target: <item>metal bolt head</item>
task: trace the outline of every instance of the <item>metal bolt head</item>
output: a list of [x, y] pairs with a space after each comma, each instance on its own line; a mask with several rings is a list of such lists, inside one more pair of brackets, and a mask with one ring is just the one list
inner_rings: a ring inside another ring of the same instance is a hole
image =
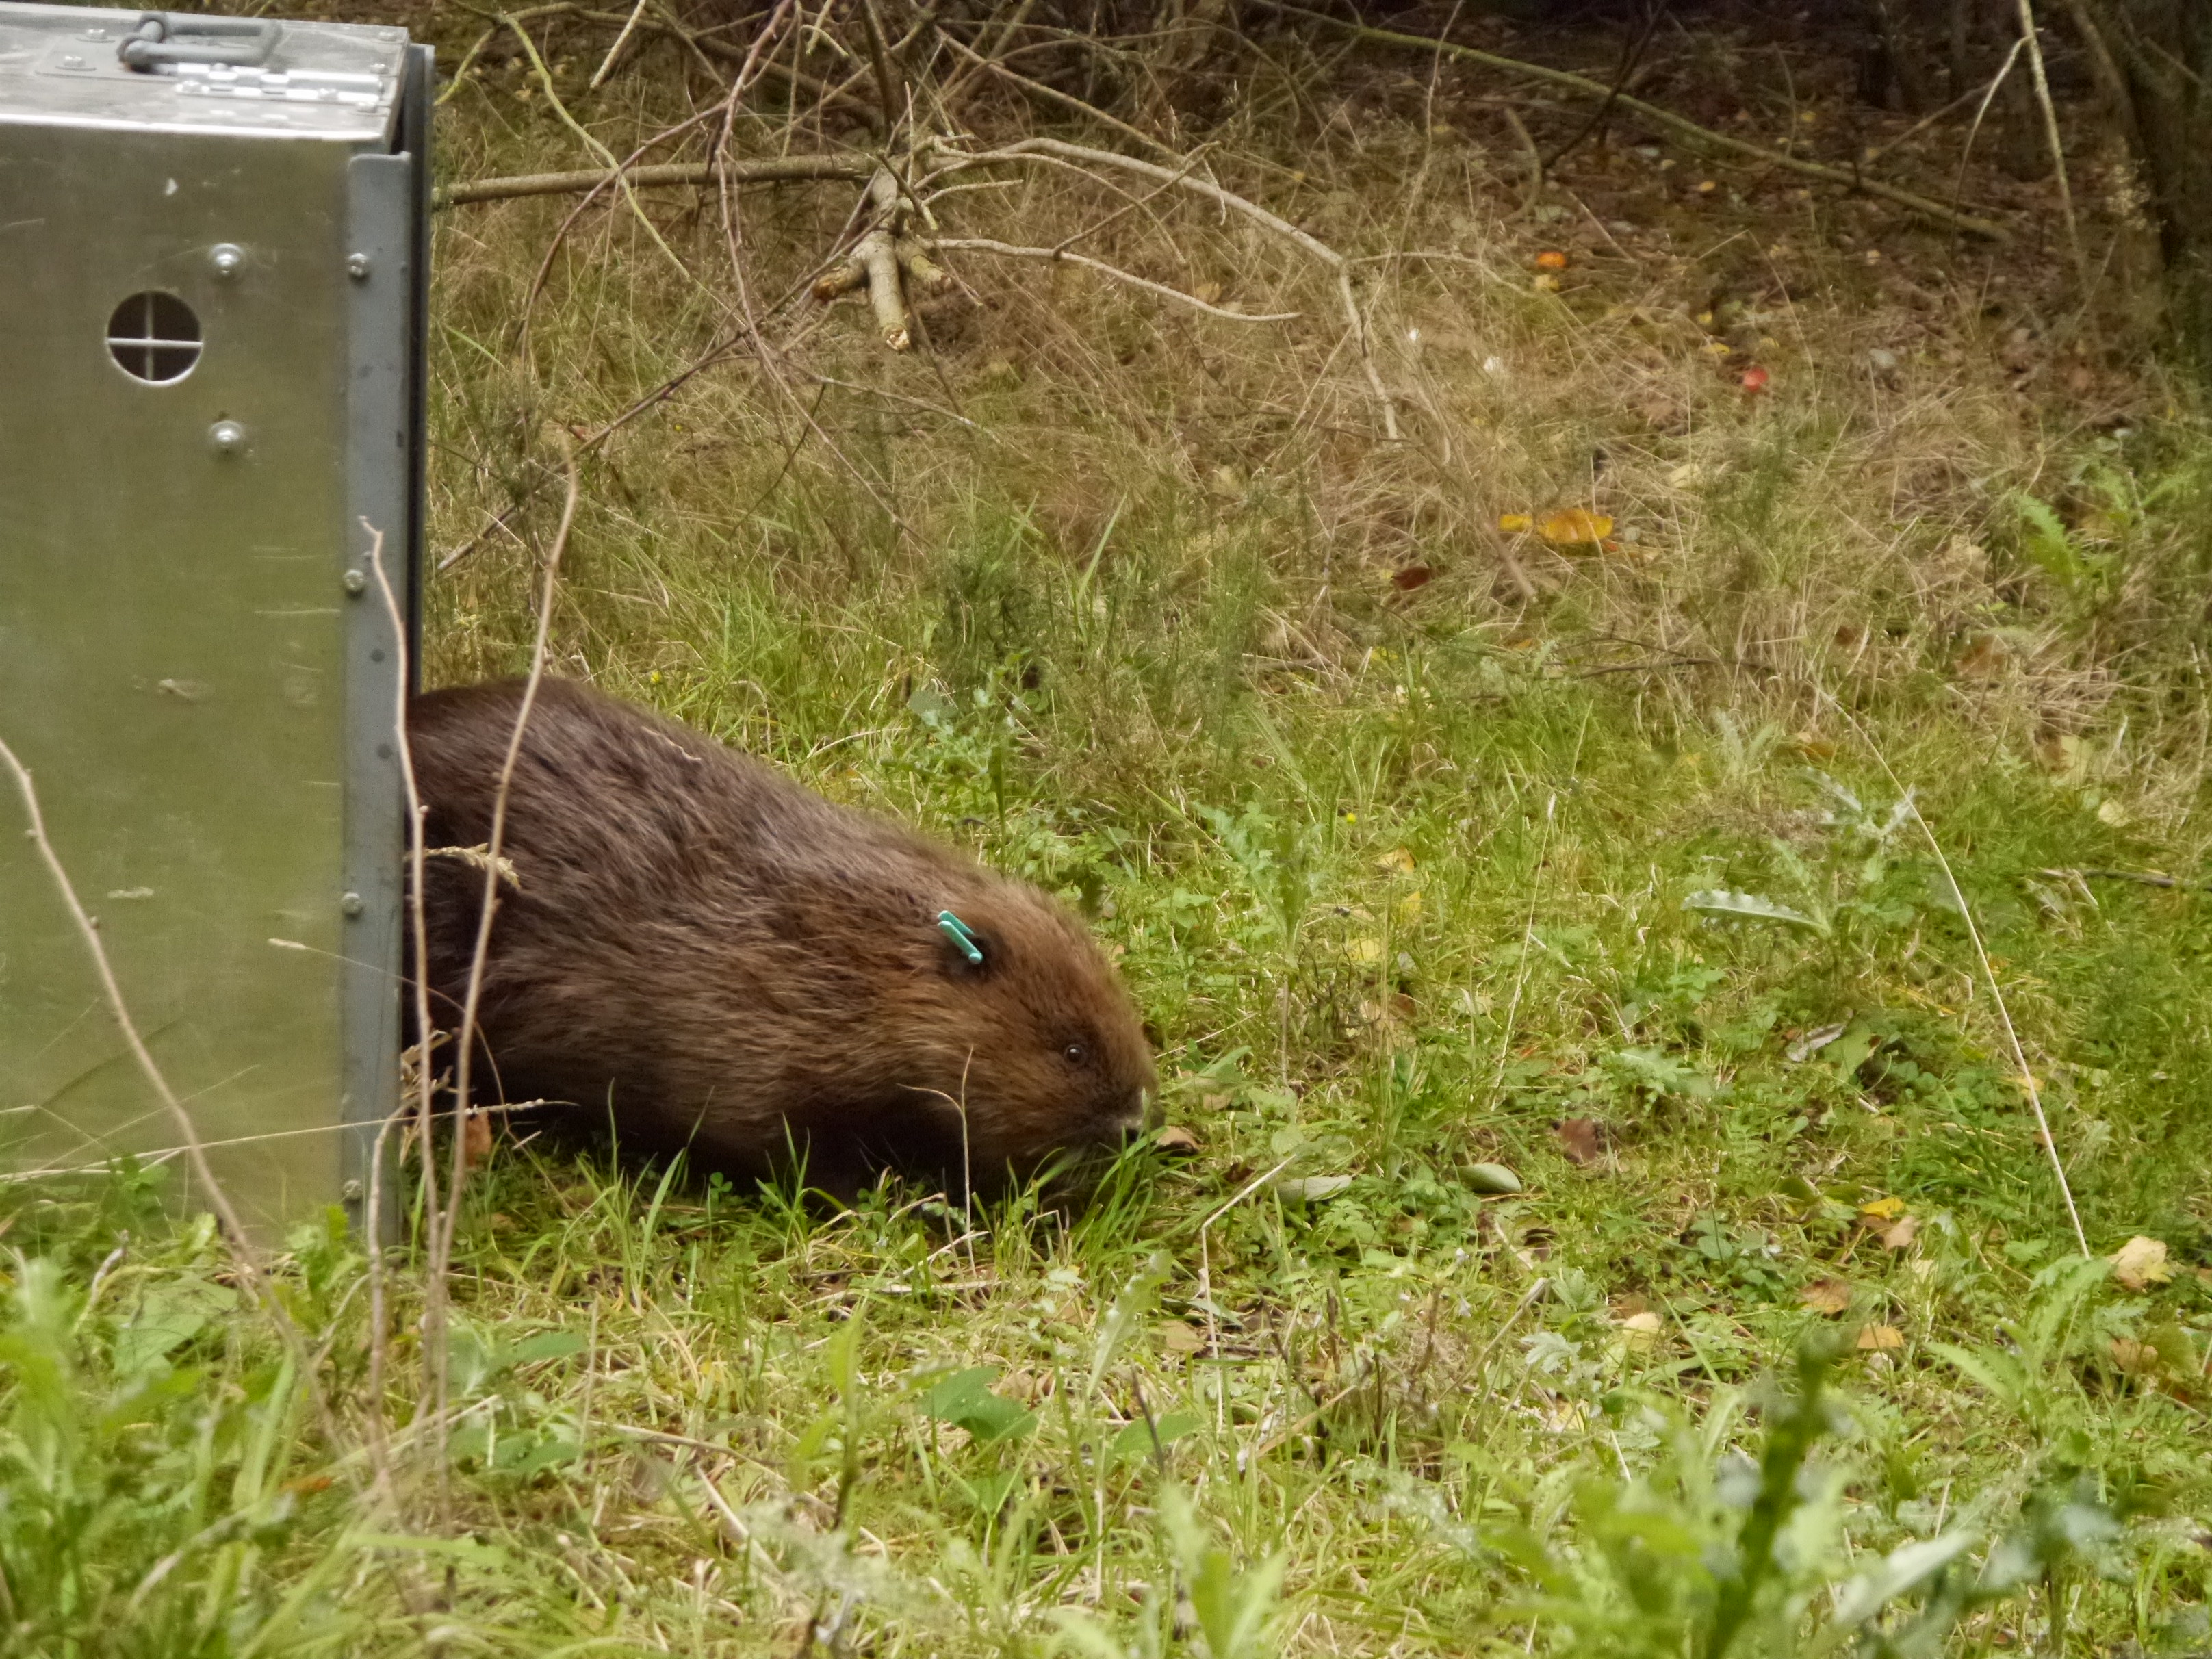
[[364, 593], [368, 586], [368, 579], [365, 573], [358, 569], [349, 569], [343, 574], [343, 585], [345, 592], [350, 596], [359, 597]]
[[228, 279], [242, 269], [245, 260], [243, 250], [234, 244], [222, 243], [214, 246], [210, 252], [210, 260], [216, 275], [220, 278]]
[[64, 70], [82, 70], [87, 67], [84, 58], [79, 54], [64, 54], [59, 60], [59, 66]]
[[346, 892], [341, 896], [340, 907], [343, 913], [348, 918], [357, 918], [364, 913], [365, 904], [360, 895], [353, 892]]
[[347, 257], [346, 266], [349, 275], [356, 280], [365, 279], [370, 272], [372, 262], [368, 253], [357, 251], [351, 253]]
[[216, 422], [210, 427], [208, 436], [210, 446], [220, 454], [234, 454], [244, 447], [246, 435], [244, 427], [236, 421], [226, 419]]

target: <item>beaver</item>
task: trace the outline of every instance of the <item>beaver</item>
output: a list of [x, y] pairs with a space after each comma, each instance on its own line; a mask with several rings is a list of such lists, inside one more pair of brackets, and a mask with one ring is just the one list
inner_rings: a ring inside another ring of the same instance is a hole
[[[577, 681], [545, 678], [532, 708], [509, 793], [502, 848], [514, 866], [495, 915], [480, 1003], [477, 1098], [562, 1103], [611, 1127], [623, 1148], [650, 1153], [686, 1149], [696, 1165], [756, 1177], [797, 1166], [807, 1186], [848, 1196], [887, 1169], [983, 1191], [1032, 1176], [1058, 1154], [1098, 1154], [1139, 1132], [1158, 1079], [1143, 1024], [1112, 965], [1080, 923], [1051, 896], [884, 820], [829, 803], [755, 760]], [[510, 681], [431, 691], [412, 700], [408, 728], [429, 848], [483, 848], [525, 683]], [[485, 884], [481, 860], [431, 857], [424, 867], [427, 978], [437, 1025], [459, 1024]]]

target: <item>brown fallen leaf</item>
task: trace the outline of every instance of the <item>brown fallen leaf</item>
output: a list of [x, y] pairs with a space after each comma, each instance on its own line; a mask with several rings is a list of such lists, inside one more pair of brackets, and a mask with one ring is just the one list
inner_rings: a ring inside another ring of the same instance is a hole
[[1915, 1242], [1920, 1223], [1917, 1218], [1906, 1214], [1881, 1232], [1881, 1242], [1885, 1249], [1893, 1251], [1901, 1251], [1911, 1248]]
[[2159, 1368], [2161, 1356], [2154, 1346], [2122, 1337], [2114, 1337], [2109, 1346], [2113, 1359], [2122, 1371], [2130, 1374], [2154, 1373]]
[[2114, 1267], [2114, 1275], [2122, 1286], [2133, 1291], [2169, 1281], [2172, 1273], [2167, 1261], [2167, 1246], [2162, 1242], [2142, 1236], [2131, 1237], [2110, 1259]]
[[1564, 1153], [1571, 1163], [1584, 1167], [1599, 1163], [1604, 1156], [1605, 1131], [1599, 1121], [1586, 1116], [1563, 1120], [1556, 1127]]
[[1200, 1139], [1191, 1129], [1180, 1125], [1170, 1125], [1162, 1128], [1156, 1136], [1154, 1145], [1164, 1153], [1187, 1155], [1195, 1153], [1200, 1148]]
[[1841, 1315], [1848, 1310], [1852, 1299], [1852, 1288], [1848, 1282], [1834, 1277], [1824, 1277], [1809, 1283], [1799, 1294], [1800, 1304], [1808, 1310], [1832, 1316]]
[[1982, 679], [1995, 678], [2002, 672], [2005, 653], [2003, 644], [1995, 634], [1984, 633], [1977, 635], [1956, 662], [1957, 672], [1966, 678]]
[[492, 1150], [493, 1136], [489, 1115], [481, 1112], [473, 1112], [463, 1121], [463, 1150], [465, 1164], [471, 1170], [487, 1162]]
[[1414, 591], [1428, 584], [1433, 579], [1434, 572], [1431, 566], [1416, 564], [1401, 568], [1393, 572], [1391, 580], [1394, 586], [1402, 592]]
[[1856, 1340], [1856, 1348], [1870, 1352], [1886, 1352], [1899, 1350], [1904, 1346], [1904, 1335], [1898, 1328], [1886, 1324], [1875, 1324], [1863, 1328]]

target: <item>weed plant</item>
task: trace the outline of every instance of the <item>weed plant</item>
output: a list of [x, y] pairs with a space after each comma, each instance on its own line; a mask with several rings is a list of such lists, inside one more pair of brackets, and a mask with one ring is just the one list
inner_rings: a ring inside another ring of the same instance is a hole
[[[1291, 58], [1258, 62], [1210, 164], [1362, 255], [1431, 249], [1375, 291], [1418, 436], [1390, 447], [1324, 335], [1176, 314], [1073, 272], [962, 267], [974, 298], [931, 320], [932, 349], [893, 359], [853, 309], [807, 318], [782, 380], [746, 362], [702, 373], [595, 452], [555, 624], [556, 665], [773, 759], [830, 797], [918, 823], [1082, 908], [1163, 1035], [1164, 1115], [1196, 1144], [1133, 1152], [1080, 1209], [1029, 1195], [974, 1214], [890, 1182], [847, 1208], [510, 1135], [471, 1189], [453, 1282], [456, 1534], [404, 1528], [318, 1412], [356, 1423], [365, 1364], [362, 1263], [340, 1232], [307, 1228], [283, 1264], [313, 1379], [241, 1304], [205, 1229], [171, 1232], [139, 1200], [159, 1171], [91, 1195], [18, 1194], [0, 1370], [0, 1647], [49, 1654], [531, 1653], [1025, 1655], [2203, 1653], [2212, 1577], [2204, 1409], [2212, 1395], [2212, 915], [2203, 893], [2205, 447], [2185, 412], [2081, 433], [2008, 384], [1978, 295], [2033, 276], [1883, 226], [1922, 300], [1868, 276], [1859, 207], [1741, 208], [1772, 277], [1735, 265], [1720, 320], [1680, 222], [1607, 231], [1562, 292], [1530, 287], [1530, 257], [1580, 221], [1516, 218], [1510, 166], [1476, 142], [1476, 90], [1352, 82], [1349, 121], [1311, 106]], [[435, 513], [428, 666], [441, 682], [523, 669], [534, 547], [552, 512], [539, 423], [595, 428], [685, 370], [716, 337], [720, 301], [675, 271], [620, 204], [586, 215], [529, 293], [565, 202], [457, 210], [441, 228]], [[1116, 224], [1102, 250], [1264, 311], [1313, 304], [1281, 251], [1166, 201]], [[446, 166], [464, 176], [542, 168], [562, 129], [491, 58], [447, 106]], [[757, 289], [773, 295], [822, 254], [849, 203], [795, 191], [746, 198]], [[975, 232], [1049, 243], [1111, 200], [1058, 175], [974, 196]], [[620, 76], [585, 101], [583, 54], [556, 76], [613, 147], [667, 112], [670, 75]], [[1562, 554], [1496, 524], [1558, 505], [1615, 517], [1614, 546]], [[2080, 1253], [1999, 1018], [1997, 989], [2020, 1032], [2090, 1247]], [[659, 237], [707, 267], [721, 230], [676, 198], [653, 203]], [[400, 1265], [392, 1377], [413, 1376], [415, 1287]], [[2166, 1246], [2161, 1277], [2106, 1259], [2138, 1235]]]

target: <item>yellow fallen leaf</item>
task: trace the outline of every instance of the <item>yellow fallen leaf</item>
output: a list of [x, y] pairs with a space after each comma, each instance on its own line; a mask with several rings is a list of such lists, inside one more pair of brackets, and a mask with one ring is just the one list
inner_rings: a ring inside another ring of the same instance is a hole
[[1829, 1316], [1841, 1315], [1850, 1307], [1852, 1297], [1851, 1286], [1843, 1279], [1825, 1276], [1808, 1284], [1800, 1293], [1799, 1302], [1808, 1310]]
[[2131, 821], [2132, 816], [2124, 805], [2117, 799], [2107, 798], [2097, 807], [2096, 817], [2100, 822], [2110, 827], [2117, 828], [2124, 827]]
[[1621, 1328], [1631, 1345], [1638, 1347], [1647, 1347], [1656, 1343], [1662, 1332], [1662, 1316], [1655, 1311], [1645, 1310], [1632, 1314], [1620, 1322]]
[[1348, 941], [1346, 947], [1347, 955], [1352, 962], [1362, 963], [1374, 963], [1381, 959], [1382, 949], [1380, 940], [1373, 938], [1357, 938]]
[[1859, 1212], [1863, 1215], [1885, 1220], [1895, 1218], [1902, 1214], [1906, 1207], [1904, 1199], [1893, 1196], [1885, 1196], [1862, 1203]]
[[1416, 867], [1415, 860], [1408, 849], [1403, 847], [1397, 847], [1384, 854], [1377, 860], [1378, 867], [1386, 872], [1413, 874]]
[[1418, 922], [1423, 906], [1423, 892], [1417, 889], [1402, 896], [1393, 908], [1395, 919], [1401, 927], [1410, 927]]
[[1562, 286], [1561, 278], [1554, 274], [1547, 271], [1540, 273], [1532, 279], [1532, 286], [1535, 290], [1544, 292], [1559, 292]]
[[1163, 1347], [1170, 1353], [1186, 1356], [1196, 1354], [1204, 1347], [1204, 1334], [1182, 1321], [1164, 1322], [1158, 1328]]
[[1533, 527], [1533, 520], [1528, 514], [1503, 514], [1498, 520], [1498, 526], [1500, 531], [1508, 533], [1525, 533]]
[[1536, 532], [1542, 539], [1556, 546], [1595, 545], [1611, 535], [1615, 523], [1612, 517], [1578, 507], [1562, 509], [1547, 514], [1536, 524]]
[[1899, 1351], [1904, 1346], [1903, 1334], [1896, 1327], [1885, 1324], [1868, 1326], [1861, 1331], [1856, 1340], [1856, 1346], [1862, 1350], [1874, 1352]]
[[2126, 1289], [2136, 1291], [2169, 1280], [2172, 1273], [2167, 1261], [2167, 1246], [2162, 1242], [2142, 1236], [2131, 1237], [2111, 1258], [2118, 1281]]

